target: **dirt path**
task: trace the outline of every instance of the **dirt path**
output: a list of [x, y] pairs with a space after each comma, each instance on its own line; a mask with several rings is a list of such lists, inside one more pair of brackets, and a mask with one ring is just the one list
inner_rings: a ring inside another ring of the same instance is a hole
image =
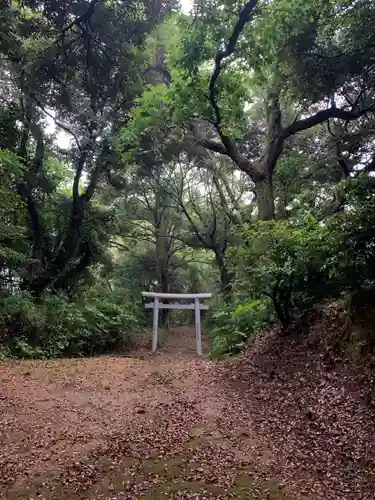
[[[44, 362], [5, 362], [0, 365], [0, 497], [10, 499], [86, 499], [230, 498], [260, 500], [315, 499], [356, 500], [373, 498], [370, 482], [335, 484], [335, 477], [318, 477], [314, 461], [311, 470], [298, 464], [298, 457], [291, 457], [294, 468], [285, 459], [291, 447], [280, 448], [280, 432], [275, 428], [274, 441], [263, 423], [278, 419], [282, 429], [293, 422], [284, 423], [271, 403], [271, 414], [262, 416], [263, 398], [271, 398], [270, 394], [246, 392], [250, 387], [243, 374], [236, 374], [236, 367], [221, 366], [195, 356], [193, 331], [185, 329], [174, 332], [168, 345], [155, 356], [144, 354], [138, 357], [112, 357]], [[258, 373], [251, 387], [259, 388], [261, 383], [273, 390]]]

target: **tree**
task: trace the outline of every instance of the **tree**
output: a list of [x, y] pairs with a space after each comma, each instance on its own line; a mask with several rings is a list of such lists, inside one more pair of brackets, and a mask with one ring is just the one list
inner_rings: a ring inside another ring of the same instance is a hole
[[[163, 189], [161, 180], [163, 173], [160, 169], [154, 168], [151, 172], [145, 166], [140, 168], [137, 174], [132, 176], [126, 190], [125, 196], [120, 196], [118, 203], [118, 216], [119, 221], [118, 228], [120, 239], [142, 241], [148, 250], [148, 257], [154, 256], [156, 287], [161, 293], [170, 293], [178, 260], [176, 254], [185, 247], [175, 239], [176, 229], [178, 222], [171, 208], [168, 193]], [[169, 310], [163, 310], [162, 323], [166, 323]]]
[[180, 224], [177, 233], [178, 239], [193, 248], [201, 248], [213, 253], [216, 265], [219, 271], [221, 293], [226, 300], [230, 300], [232, 289], [232, 273], [228, 267], [226, 255], [227, 250], [233, 239], [233, 225], [238, 223], [241, 219], [241, 200], [246, 190], [246, 184], [242, 178], [234, 179], [234, 174], [227, 178], [224, 167], [220, 169], [218, 159], [211, 155], [204, 154], [204, 167], [200, 161], [189, 163], [185, 158], [176, 164], [174, 175], [169, 177], [165, 188], [175, 205], [175, 211], [187, 221], [187, 228]]
[[[136, 111], [132, 128], [133, 136], [165, 120], [171, 120], [192, 130], [198, 143], [212, 151], [229, 157], [237, 167], [248, 175], [254, 183], [259, 219], [267, 220], [275, 217], [273, 178], [276, 166], [291, 138], [305, 131], [334, 119], [346, 124], [374, 114], [372, 66], [373, 62], [372, 47], [374, 43], [371, 22], [375, 16], [372, 2], [333, 2], [320, 1], [308, 4], [299, 0], [291, 2], [283, 0], [263, 1], [249, 0], [236, 15], [237, 1], [195, 2], [194, 19], [178, 19], [175, 23], [180, 30], [180, 45], [167, 48], [167, 61], [172, 70], [172, 85], [163, 89], [159, 86], [145, 93], [140, 106]], [[252, 129], [252, 118], [261, 111], [262, 123], [258, 131]], [[161, 104], [159, 113], [154, 113], [157, 103]], [[213, 60], [215, 66], [212, 72], [208, 69]]]
[[[109, 2], [80, 0], [76, 2], [24, 2], [16, 8], [9, 8], [0, 20], [9, 22], [12, 27], [1, 40], [2, 56], [4, 63], [3, 82], [15, 89], [6, 105], [18, 107], [15, 118], [22, 126], [16, 146], [18, 156], [22, 159], [25, 174], [17, 189], [28, 210], [33, 241], [33, 256], [38, 264], [23, 282], [23, 287], [36, 295], [84, 269], [91, 261], [88, 249], [81, 255], [84, 232], [90, 205], [100, 183], [118, 167], [118, 158], [111, 145], [111, 137], [127, 119], [129, 109], [142, 88], [142, 77], [148, 56], [141, 50], [146, 36], [173, 6], [173, 2]], [[47, 193], [45, 163], [53, 152], [44, 130], [44, 121], [47, 117], [72, 138], [72, 146], [66, 156], [74, 171], [69, 209], [66, 214], [65, 223], [51, 234], [43, 222], [41, 214], [41, 193]]]

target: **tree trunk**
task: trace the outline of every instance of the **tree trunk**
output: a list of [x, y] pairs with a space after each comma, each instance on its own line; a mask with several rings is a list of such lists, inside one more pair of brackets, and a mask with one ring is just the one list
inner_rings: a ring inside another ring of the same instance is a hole
[[215, 259], [219, 269], [220, 275], [220, 284], [221, 292], [225, 301], [230, 301], [232, 297], [232, 285], [233, 275], [228, 268], [225, 261], [225, 256], [220, 252], [215, 252]]
[[46, 289], [54, 284], [67, 270], [72, 259], [76, 257], [78, 247], [81, 241], [81, 235], [82, 229], [88, 208], [103, 169], [108, 151], [108, 145], [104, 140], [101, 153], [91, 174], [89, 183], [84, 193], [79, 196], [79, 184], [82, 172], [88, 156], [89, 145], [82, 149], [77, 164], [76, 174], [74, 178], [72, 191], [73, 197], [71, 214], [66, 231], [58, 248], [55, 254], [49, 261], [47, 265], [34, 280], [22, 282], [21, 288], [28, 291], [33, 295], [37, 297], [41, 296]]
[[84, 218], [86, 214], [86, 210], [88, 202], [85, 198], [81, 198], [80, 201], [75, 208], [75, 212], [73, 213], [66, 233], [64, 237], [62, 245], [55, 256], [41, 273], [34, 279], [30, 282], [26, 282], [22, 284], [22, 288], [27, 290], [33, 295], [38, 297], [43, 293], [45, 289], [53, 284], [55, 280], [59, 279], [66, 269], [72, 258], [74, 258], [81, 238], [81, 230]]
[[[170, 293], [170, 264], [169, 241], [169, 237], [164, 228], [158, 227], [155, 232], [156, 256], [160, 287], [160, 293]], [[167, 323], [169, 310], [167, 309], [162, 309], [160, 312], [160, 320], [161, 326], [165, 327]], [[159, 223], [160, 226], [162, 226], [164, 222], [162, 219]]]
[[93, 260], [93, 255], [88, 244], [84, 252], [79, 261], [72, 267], [71, 267], [57, 279], [54, 283], [54, 287], [55, 291], [65, 291], [72, 290], [81, 277], [84, 271], [92, 264]]
[[272, 220], [275, 218], [275, 214], [274, 199], [272, 183], [272, 175], [266, 175], [265, 177], [258, 180], [254, 180], [255, 184], [256, 201], [258, 210], [258, 220], [269, 221], [267, 220]]
[[[164, 293], [169, 293], [170, 289], [169, 276], [169, 270], [168, 270], [166, 265], [162, 263], [160, 270], [161, 292]], [[167, 309], [161, 309], [160, 312], [160, 322], [162, 327], [166, 327], [168, 320], [169, 310]]]

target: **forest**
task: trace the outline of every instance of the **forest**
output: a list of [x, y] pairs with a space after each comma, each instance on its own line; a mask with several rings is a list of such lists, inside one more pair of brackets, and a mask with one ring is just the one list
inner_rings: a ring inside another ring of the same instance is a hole
[[[27, 358], [75, 357], [126, 351], [137, 344], [137, 332], [150, 331], [151, 313], [144, 309], [141, 291], [185, 293], [213, 292], [212, 309], [204, 318], [206, 330], [212, 333], [211, 357], [240, 353], [250, 338], [269, 325], [278, 325], [280, 336], [287, 336], [300, 317], [328, 303], [341, 303], [354, 324], [362, 319], [361, 333], [338, 340], [350, 344], [357, 357], [371, 362], [375, 347], [375, 335], [363, 324], [371, 322], [375, 296], [375, 9], [373, 0], [196, 0], [180, 5], [173, 0], [11, 0], [2, 2], [0, 14], [0, 357]], [[163, 327], [190, 325], [194, 319], [185, 312], [163, 310]]]
[[[0, 0], [0, 497], [9, 500], [188, 500], [374, 500], [375, 489], [375, 1], [364, 0]], [[159, 317], [159, 346], [151, 353], [153, 315], [141, 293], [208, 294], [209, 310], [202, 311], [202, 357], [195, 349], [194, 310], [161, 308]]]

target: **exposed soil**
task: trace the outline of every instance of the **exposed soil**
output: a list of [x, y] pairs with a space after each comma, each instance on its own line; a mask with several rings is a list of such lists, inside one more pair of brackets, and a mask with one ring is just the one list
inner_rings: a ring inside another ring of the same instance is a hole
[[299, 499], [334, 500], [365, 500], [375, 498], [375, 417], [371, 380], [339, 359], [327, 359], [305, 343], [278, 339], [276, 332], [265, 332], [241, 358], [219, 363], [197, 358], [194, 352], [194, 332], [188, 328], [173, 331], [167, 345], [153, 356], [146, 352], [135, 353], [133, 357], [105, 357], [77, 360], [6, 362], [0, 363], [0, 497], [11, 499], [52, 499], [221, 498], [285, 500]]

